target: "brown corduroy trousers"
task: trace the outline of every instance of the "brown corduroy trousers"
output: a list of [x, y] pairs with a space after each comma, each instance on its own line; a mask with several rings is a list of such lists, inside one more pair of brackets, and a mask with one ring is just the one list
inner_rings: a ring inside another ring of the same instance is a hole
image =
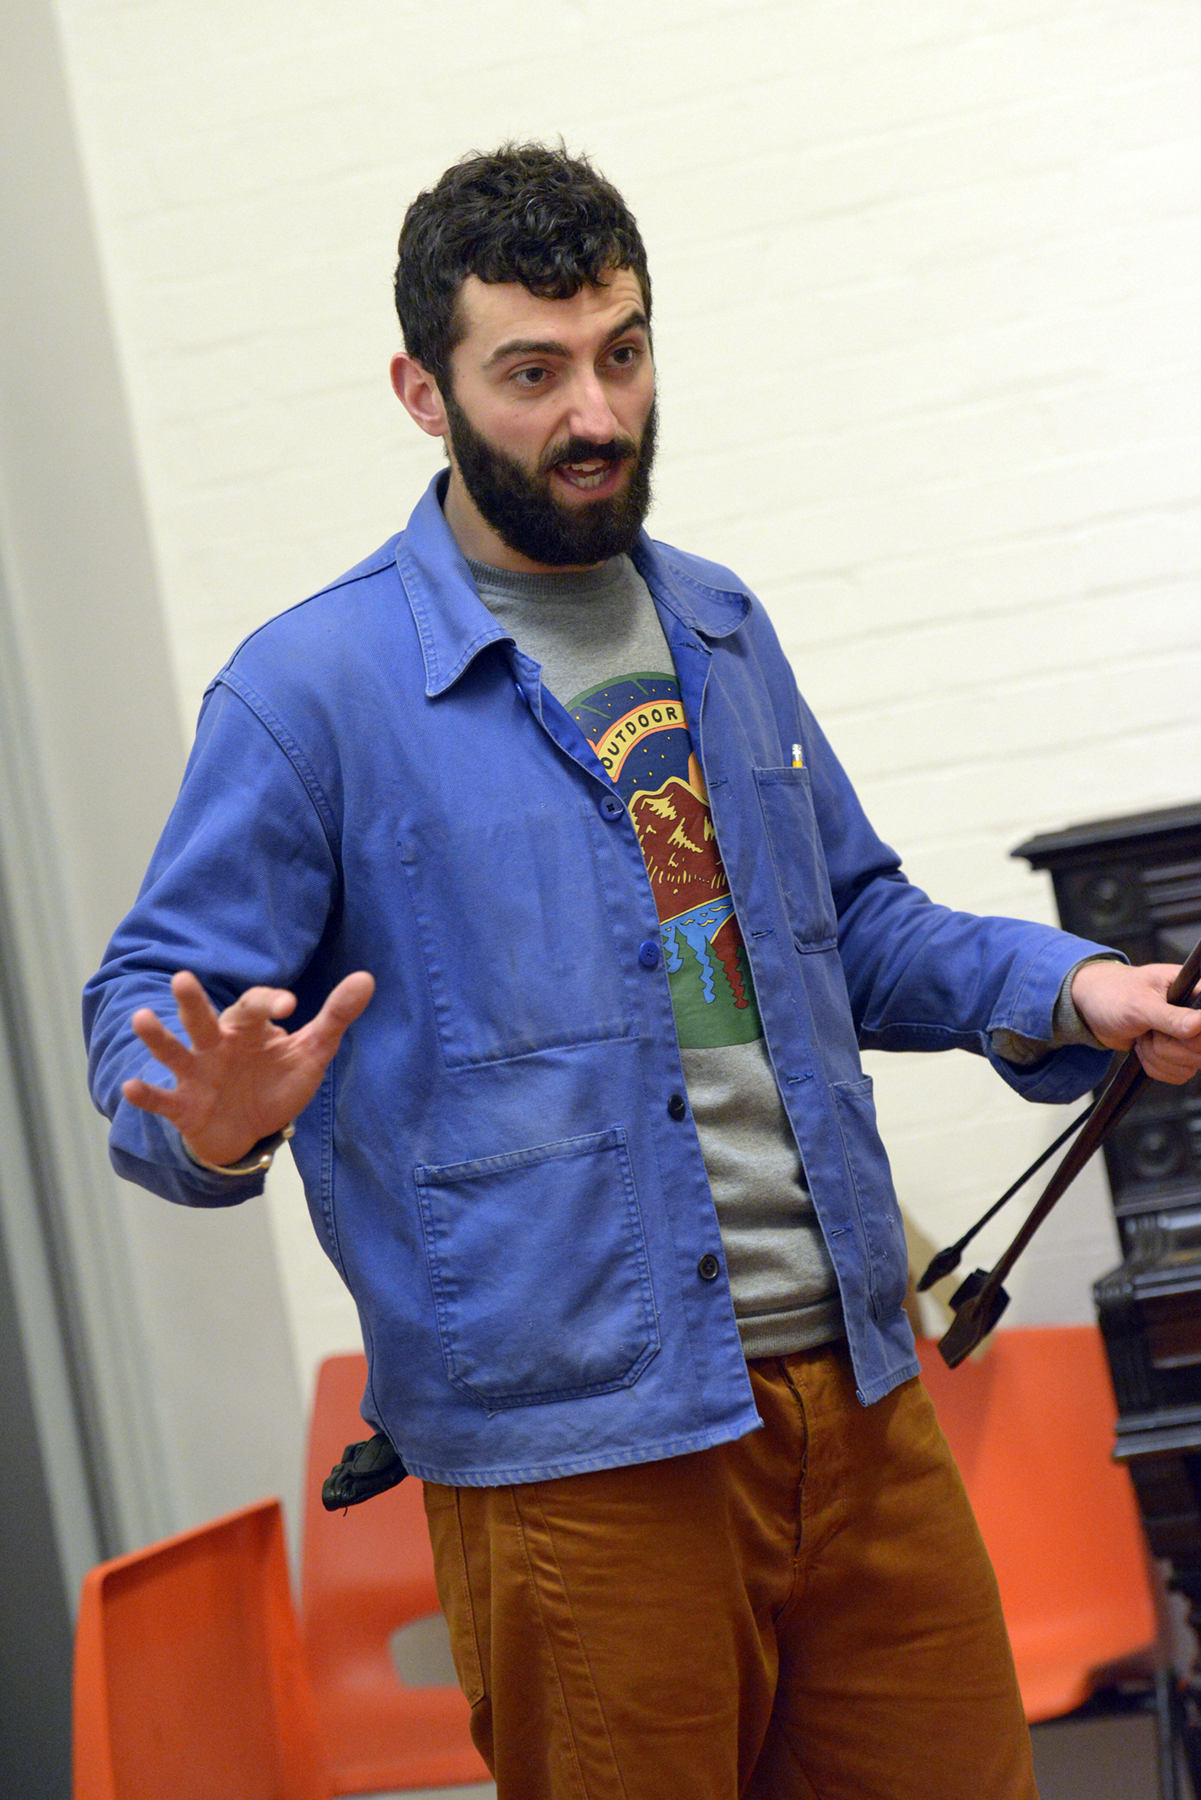
[[869, 1409], [859, 1405], [843, 1345], [749, 1364], [763, 1430], [705, 1453], [499, 1489], [425, 1486], [439, 1590], [478, 1748], [496, 1775], [499, 1800], [956, 1800], [1037, 1800], [1029, 1744], [994, 1578], [960, 1480], [924, 1390], [915, 1379]]

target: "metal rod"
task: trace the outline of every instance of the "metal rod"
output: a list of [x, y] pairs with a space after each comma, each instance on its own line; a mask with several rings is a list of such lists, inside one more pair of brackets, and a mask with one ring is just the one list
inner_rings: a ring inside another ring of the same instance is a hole
[[[1132, 1047], [1109, 1082], [1076, 1142], [1072, 1145], [1010, 1245], [989, 1273], [970, 1277], [951, 1302], [957, 1315], [938, 1345], [947, 1366], [955, 1368], [994, 1326], [1008, 1299], [1002, 1287], [1003, 1280], [1048, 1214], [1126, 1110], [1147, 1079], [1136, 1050]], [[1166, 998], [1170, 1004], [1201, 1006], [1201, 999], [1192, 994], [1201, 976], [1201, 943], [1200, 939], [1170, 985]]]

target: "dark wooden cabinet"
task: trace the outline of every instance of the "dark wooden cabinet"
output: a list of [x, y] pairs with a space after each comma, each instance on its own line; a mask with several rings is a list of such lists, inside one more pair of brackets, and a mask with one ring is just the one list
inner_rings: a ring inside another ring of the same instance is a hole
[[[1104, 1150], [1123, 1260], [1093, 1287], [1110, 1363], [1119, 1413], [1114, 1456], [1130, 1468], [1151, 1550], [1171, 1563], [1173, 1584], [1188, 1596], [1194, 1627], [1201, 1626], [1201, 1076], [1178, 1089], [1150, 1083], [1119, 1124]], [[1051, 874], [1063, 928], [1121, 950], [1134, 962], [1181, 962], [1201, 934], [1201, 802], [1123, 818], [1098, 821], [1035, 837], [1012, 852]]]

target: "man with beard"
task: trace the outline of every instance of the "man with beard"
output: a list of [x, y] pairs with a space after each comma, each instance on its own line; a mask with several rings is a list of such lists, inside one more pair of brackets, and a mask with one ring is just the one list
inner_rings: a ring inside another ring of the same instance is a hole
[[1030, 1800], [1030, 1756], [994, 1582], [951, 1460], [916, 1376], [902, 1232], [857, 1047], [972, 1049], [1032, 1100], [1071, 1100], [1101, 1078], [1110, 1048], [1137, 1043], [1150, 1073], [1180, 1082], [1201, 1066], [1200, 1017], [1164, 1003], [1170, 969], [1129, 970], [1093, 946], [1043, 927], [948, 912], [914, 889], [872, 829], [797, 688], [761, 609], [736, 576], [645, 536], [655, 422], [650, 283], [640, 235], [621, 197], [582, 159], [526, 145], [460, 162], [410, 207], [399, 242], [397, 396], [449, 457], [402, 533], [336, 583], [251, 636], [209, 688], [181, 794], [143, 889], [86, 997], [94, 1085], [120, 1173], [184, 1204], [217, 1205], [258, 1194], [270, 1156], [290, 1130], [319, 1236], [358, 1301], [371, 1369], [364, 1414], [424, 1482], [440, 1590], [476, 1736], [505, 1800], [781, 1800], [840, 1795], [895, 1800]]

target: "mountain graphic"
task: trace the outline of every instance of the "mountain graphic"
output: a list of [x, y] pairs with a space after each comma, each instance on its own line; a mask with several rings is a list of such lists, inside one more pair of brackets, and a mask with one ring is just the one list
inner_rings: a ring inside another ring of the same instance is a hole
[[718, 956], [739, 1011], [749, 1004], [739, 956], [741, 939], [729, 897], [729, 885], [716, 840], [707, 799], [681, 778], [672, 775], [654, 792], [638, 791], [630, 801], [630, 812], [641, 844], [660, 920], [665, 926], [680, 921], [686, 939], [704, 970], [706, 944]]

